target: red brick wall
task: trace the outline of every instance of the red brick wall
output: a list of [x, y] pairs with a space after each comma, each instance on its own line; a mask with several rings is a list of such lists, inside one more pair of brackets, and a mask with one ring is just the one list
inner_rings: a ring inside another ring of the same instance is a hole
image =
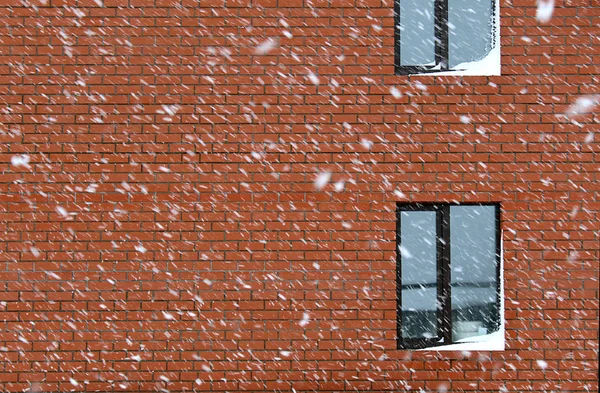
[[[0, 390], [5, 392], [212, 391], [482, 391], [593, 392], [598, 390], [598, 337], [600, 182], [600, 113], [577, 116], [575, 124], [559, 116], [580, 96], [600, 93], [600, 4], [595, 0], [557, 0], [553, 19], [545, 25], [536, 20], [536, 0], [502, 0], [502, 77], [407, 77], [394, 75], [393, 0], [1, 0], [0, 15]], [[396, 350], [395, 249], [395, 203], [399, 201], [493, 201], [502, 203], [506, 299], [506, 352], [413, 352]], [[319, 192], [312, 183], [321, 171], [332, 171], [332, 182]], [[257, 54], [257, 47], [269, 37], [277, 38], [277, 45], [266, 54]], [[319, 76], [319, 86], [308, 79], [311, 72]], [[393, 86], [403, 94], [399, 99], [389, 93]], [[337, 181], [346, 181], [343, 191], [334, 190]]]

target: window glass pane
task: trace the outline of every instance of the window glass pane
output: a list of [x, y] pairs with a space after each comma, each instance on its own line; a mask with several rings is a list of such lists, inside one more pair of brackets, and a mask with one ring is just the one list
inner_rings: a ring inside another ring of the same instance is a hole
[[400, 62], [402, 66], [419, 65], [435, 65], [435, 23], [434, 0], [400, 0]]
[[490, 51], [493, 45], [492, 32], [493, 23], [492, 12], [492, 0], [449, 0], [448, 5], [449, 67], [452, 68], [464, 62], [471, 62], [483, 59]]
[[490, 333], [498, 329], [498, 318], [499, 312], [497, 300], [498, 280], [496, 249], [496, 206], [450, 206], [450, 240], [451, 296], [453, 327], [453, 341]]
[[398, 251], [401, 256], [401, 280], [402, 290], [401, 294], [402, 336], [406, 338], [431, 338], [437, 336], [437, 279], [436, 236], [436, 213], [432, 211], [401, 212], [401, 244]]

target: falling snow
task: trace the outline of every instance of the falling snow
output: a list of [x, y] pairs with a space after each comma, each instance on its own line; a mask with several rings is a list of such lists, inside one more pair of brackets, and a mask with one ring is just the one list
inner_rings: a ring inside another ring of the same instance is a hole
[[313, 73], [312, 72], [308, 74], [308, 77], [311, 83], [315, 85], [319, 85], [320, 81], [319, 77]]
[[16, 155], [11, 157], [11, 164], [16, 167], [23, 166], [28, 166], [30, 160], [30, 156], [28, 155]]
[[[287, 392], [348, 391], [361, 392], [598, 391], [599, 204], [600, 40], [598, 8], [594, 2], [542, 0], [528, 2], [448, 1], [448, 24], [439, 25], [439, 2], [414, 0], [380, 1], [257, 0], [197, 1], [159, 0], [4, 0], [0, 6], [0, 154], [3, 164], [0, 185], [0, 285], [2, 392], [127, 392], [258, 391]], [[481, 204], [498, 204], [498, 234], [486, 226]], [[398, 219], [405, 204], [418, 211], [413, 221]], [[459, 215], [457, 205], [473, 207], [475, 213]], [[438, 212], [441, 206], [451, 212], [446, 223]]]
[[554, 0], [538, 0], [536, 15], [537, 20], [544, 23], [549, 22], [552, 17], [554, 10]]
[[323, 172], [319, 174], [318, 174], [317, 178], [316, 178], [314, 183], [316, 190], [323, 190], [330, 180], [332, 175], [331, 172]]
[[270, 38], [264, 41], [257, 46], [256, 50], [256, 54], [261, 55], [265, 55], [270, 52], [277, 47], [278, 43], [278, 40]]
[[592, 112], [597, 105], [600, 105], [600, 93], [595, 95], [589, 95], [578, 97], [574, 103], [569, 107], [565, 114], [568, 117], [573, 117], [579, 115], [584, 115]]

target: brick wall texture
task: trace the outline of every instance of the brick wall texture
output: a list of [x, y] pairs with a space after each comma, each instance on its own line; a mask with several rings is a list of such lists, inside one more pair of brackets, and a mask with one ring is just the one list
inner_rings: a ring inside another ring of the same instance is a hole
[[[309, 392], [317, 391], [438, 392], [593, 392], [598, 390], [600, 175], [600, 111], [565, 117], [563, 113], [583, 111], [578, 98], [600, 93], [600, 3], [595, 0], [556, 0], [553, 18], [545, 24], [536, 19], [536, 0], [501, 0], [502, 77], [398, 76], [394, 73], [394, 0], [0, 0], [0, 392], [181, 392], [202, 391]], [[396, 349], [396, 284], [395, 207], [397, 201], [461, 202], [501, 202], [505, 274], [506, 351], [421, 352]], [[331, 181], [320, 190], [314, 182], [322, 172], [331, 172]]]

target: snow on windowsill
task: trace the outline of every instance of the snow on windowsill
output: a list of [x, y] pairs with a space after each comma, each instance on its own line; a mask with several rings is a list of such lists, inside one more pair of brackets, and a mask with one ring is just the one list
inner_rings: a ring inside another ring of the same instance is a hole
[[501, 329], [495, 332], [486, 335], [476, 336], [461, 340], [457, 343], [441, 346], [419, 349], [419, 351], [494, 351], [504, 351], [505, 348], [504, 330], [502, 326]]
[[431, 73], [426, 75], [441, 76], [497, 76], [501, 75], [501, 52], [499, 43], [497, 43], [495, 47], [482, 59], [477, 61], [462, 63], [454, 67], [454, 70], [447, 71], [436, 73]]
[[415, 74], [415, 75], [430, 76], [497, 76], [501, 75], [501, 54], [499, 41], [482, 60], [462, 63], [452, 68], [452, 70], [440, 72], [431, 72]]
[[487, 55], [487, 56], [480, 60], [467, 63], [462, 63], [456, 66], [454, 71], [448, 71], [436, 73], [433, 75], [463, 76], [461, 75], [482, 76], [487, 76], [500, 75], [500, 45], [496, 43], [496, 45]]

